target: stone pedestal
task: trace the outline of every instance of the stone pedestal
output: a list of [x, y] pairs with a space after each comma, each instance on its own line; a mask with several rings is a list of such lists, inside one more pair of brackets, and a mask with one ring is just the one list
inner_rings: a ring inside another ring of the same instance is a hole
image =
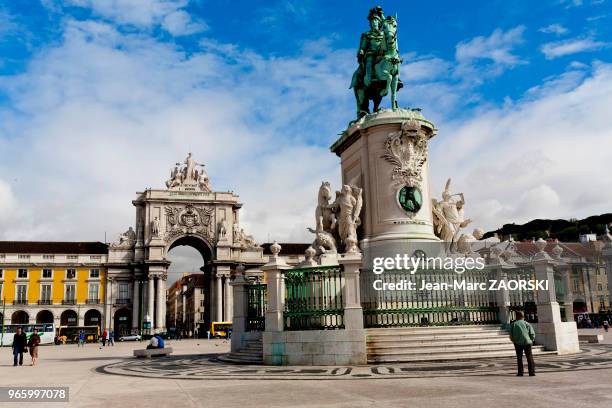
[[232, 352], [236, 352], [244, 346], [243, 342], [243, 338], [247, 328], [247, 313], [248, 309], [247, 286], [251, 284], [245, 279], [244, 275], [240, 274], [229, 284], [232, 288], [234, 301], [233, 304], [232, 328], [231, 349]]
[[[364, 253], [366, 268], [372, 256], [392, 256], [392, 254], [423, 249], [418, 243], [440, 242], [434, 235], [428, 161], [428, 142], [435, 134], [436, 130], [433, 124], [425, 119], [417, 110], [399, 109], [395, 111], [385, 110], [366, 116], [349, 127], [330, 149], [341, 158], [342, 183], [363, 188], [363, 204], [361, 234], [363, 238], [360, 245]], [[406, 204], [406, 198], [411, 199], [412, 204], [417, 203], [416, 208]]]
[[536, 344], [544, 345], [547, 350], [557, 351], [558, 354], [567, 354], [580, 352], [579, 347], [577, 328], [574, 321], [566, 322], [562, 322], [559, 305], [556, 299], [554, 278], [553, 259], [543, 250], [546, 245], [545, 241], [540, 240], [535, 244], [541, 251], [535, 255], [533, 264], [537, 280], [544, 280], [548, 281], [548, 290], [539, 290], [537, 296], [537, 303], [538, 323], [533, 325], [536, 332]]

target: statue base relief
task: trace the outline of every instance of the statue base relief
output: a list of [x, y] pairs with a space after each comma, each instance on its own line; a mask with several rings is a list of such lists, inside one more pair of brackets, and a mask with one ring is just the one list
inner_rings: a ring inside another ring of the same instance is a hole
[[434, 232], [431, 189], [429, 181], [428, 142], [437, 133], [434, 124], [424, 118], [418, 109], [385, 109], [365, 116], [350, 124], [337, 141], [331, 147], [331, 151], [341, 158], [342, 183], [363, 188], [363, 210], [359, 229], [360, 243], [366, 261], [377, 253], [401, 249], [400, 253], [420, 249], [419, 243], [427, 244], [438, 243], [430, 248], [439, 248], [439, 239]]

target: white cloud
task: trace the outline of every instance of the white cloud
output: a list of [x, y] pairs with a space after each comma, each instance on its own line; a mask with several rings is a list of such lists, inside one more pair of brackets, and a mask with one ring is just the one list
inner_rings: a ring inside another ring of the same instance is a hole
[[327, 178], [337, 186], [339, 177], [338, 159], [327, 149], [352, 113], [351, 94], [346, 91], [346, 78], [350, 76], [349, 51], [339, 50], [322, 56], [298, 55], [294, 58], [268, 58], [234, 47], [210, 43], [188, 56], [173, 45], [161, 43], [143, 35], [119, 33], [113, 26], [98, 22], [67, 21], [63, 42], [42, 52], [35, 57], [24, 74], [1, 80], [0, 87], [9, 94], [13, 110], [0, 110], [0, 143], [5, 159], [0, 164], [0, 178], [13, 181], [12, 190], [25, 214], [19, 221], [1, 225], [0, 239], [103, 239], [105, 231], [110, 239], [133, 223], [134, 209], [131, 203], [135, 192], [148, 187], [162, 187], [172, 164], [182, 159], [190, 149], [199, 161], [206, 163], [214, 189], [237, 191], [244, 203], [241, 219], [246, 229], [260, 240], [271, 238], [300, 241], [313, 239], [305, 228], [311, 226], [318, 185]]
[[94, 15], [107, 19], [120, 25], [129, 25], [141, 28], [151, 28], [158, 25], [171, 34], [175, 36], [189, 35], [206, 30], [208, 26], [202, 21], [194, 21], [188, 13], [183, 10], [188, 4], [188, 0], [65, 0], [66, 5], [90, 9]]
[[481, 59], [490, 60], [495, 63], [512, 66], [523, 62], [520, 58], [512, 53], [513, 48], [517, 45], [523, 43], [523, 35], [525, 28], [524, 26], [519, 26], [507, 31], [496, 29], [489, 37], [479, 36], [467, 41], [461, 42], [456, 46], [456, 60], [461, 63]]
[[480, 36], [458, 43], [456, 47], [455, 57], [458, 64], [455, 70], [455, 75], [462, 78], [467, 81], [480, 82], [484, 77], [488, 77], [500, 75], [505, 70], [527, 62], [514, 53], [514, 48], [518, 45], [524, 43], [523, 34], [526, 28], [523, 26], [517, 26], [517, 27], [504, 31], [498, 28], [488, 37]]
[[549, 34], [561, 35], [567, 33], [569, 30], [562, 25], [558, 24], [554, 23], [556, 24], [551, 24], [545, 27], [540, 28], [539, 31], [544, 33]]
[[584, 52], [595, 51], [607, 46], [608, 44], [604, 42], [598, 41], [588, 38], [578, 39], [576, 38], [567, 40], [547, 43], [541, 46], [541, 50], [547, 59], [553, 59], [564, 56]]
[[573, 78], [571, 87], [562, 77], [550, 78], [542, 87], [543, 91], [527, 94], [525, 98], [500, 108], [483, 109], [469, 121], [438, 124], [441, 133], [432, 140], [431, 161], [433, 191], [440, 191], [446, 178], [452, 175], [454, 192], [465, 191], [467, 202], [466, 215], [475, 220], [474, 225], [493, 230], [508, 222], [524, 222], [536, 217], [582, 217], [611, 211], [608, 204], [612, 201], [612, 192], [608, 187], [612, 170], [609, 154], [612, 149], [612, 129], [609, 122], [609, 107], [612, 103], [612, 64], [595, 64], [584, 78]]

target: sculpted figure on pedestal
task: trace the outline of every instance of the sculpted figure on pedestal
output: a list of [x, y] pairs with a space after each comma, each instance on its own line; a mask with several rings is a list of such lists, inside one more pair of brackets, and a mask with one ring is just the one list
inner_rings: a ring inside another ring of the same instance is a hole
[[119, 235], [118, 239], [109, 245], [113, 248], [132, 248], [136, 241], [136, 234], [132, 227], [129, 227], [127, 231]]
[[[459, 237], [460, 229], [465, 227], [472, 221], [469, 219], [465, 219], [464, 212], [465, 199], [463, 193], [455, 194], [451, 194], [450, 189], [451, 180], [449, 177], [442, 195], [442, 200], [438, 201], [432, 198], [432, 207], [434, 222], [434, 231], [439, 238], [445, 242], [446, 250], [451, 252], [455, 252]], [[458, 196], [459, 200], [454, 200], [452, 196]]]
[[397, 22], [395, 17], [389, 16], [385, 18], [382, 8], [378, 6], [370, 10], [368, 17], [370, 30], [362, 34], [357, 55], [358, 67], [353, 75], [350, 88], [354, 89], [356, 101], [358, 118], [370, 113], [368, 101], [373, 100], [373, 112], [378, 111], [380, 103], [383, 97], [389, 94], [391, 98], [391, 108], [394, 110], [398, 108], [396, 97], [397, 92], [402, 86], [399, 76], [399, 67], [402, 61], [399, 55], [397, 43]]
[[362, 190], [361, 188], [344, 185], [341, 191], [336, 191], [336, 198], [334, 202], [330, 204], [329, 201], [331, 197], [331, 185], [327, 182], [323, 182], [319, 190], [317, 208], [315, 214], [316, 229], [306, 228], [315, 235], [315, 239], [312, 245], [318, 255], [325, 253], [336, 253], [338, 249], [337, 242], [341, 242], [344, 248], [344, 252], [349, 253], [359, 252], [358, 244], [357, 229], [361, 222], [359, 217], [362, 207]]
[[352, 253], [359, 252], [357, 233], [357, 228], [361, 223], [359, 215], [361, 211], [362, 203], [362, 191], [360, 188], [344, 185], [336, 198], [335, 205], [339, 212], [338, 223], [339, 234], [341, 241], [345, 246], [344, 251], [347, 253]]
[[[192, 157], [192, 153], [189, 153], [183, 163], [176, 163], [176, 165], [171, 172], [170, 179], [166, 181], [166, 188], [171, 189], [188, 190], [186, 191], [198, 190], [206, 192], [210, 192], [212, 191], [208, 175], [204, 169], [204, 165], [195, 161]], [[201, 166], [200, 171], [195, 167]]]
[[160, 223], [158, 217], [154, 217], [154, 220], [151, 221], [151, 232], [152, 236], [156, 236], [155, 237], [159, 235], [160, 225]]

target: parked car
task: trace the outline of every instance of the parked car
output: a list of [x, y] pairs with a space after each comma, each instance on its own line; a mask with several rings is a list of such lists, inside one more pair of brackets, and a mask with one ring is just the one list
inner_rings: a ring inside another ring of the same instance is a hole
[[119, 341], [139, 341], [141, 340], [141, 336], [137, 334], [133, 334], [135, 335], [129, 335], [121, 336], [119, 339]]

